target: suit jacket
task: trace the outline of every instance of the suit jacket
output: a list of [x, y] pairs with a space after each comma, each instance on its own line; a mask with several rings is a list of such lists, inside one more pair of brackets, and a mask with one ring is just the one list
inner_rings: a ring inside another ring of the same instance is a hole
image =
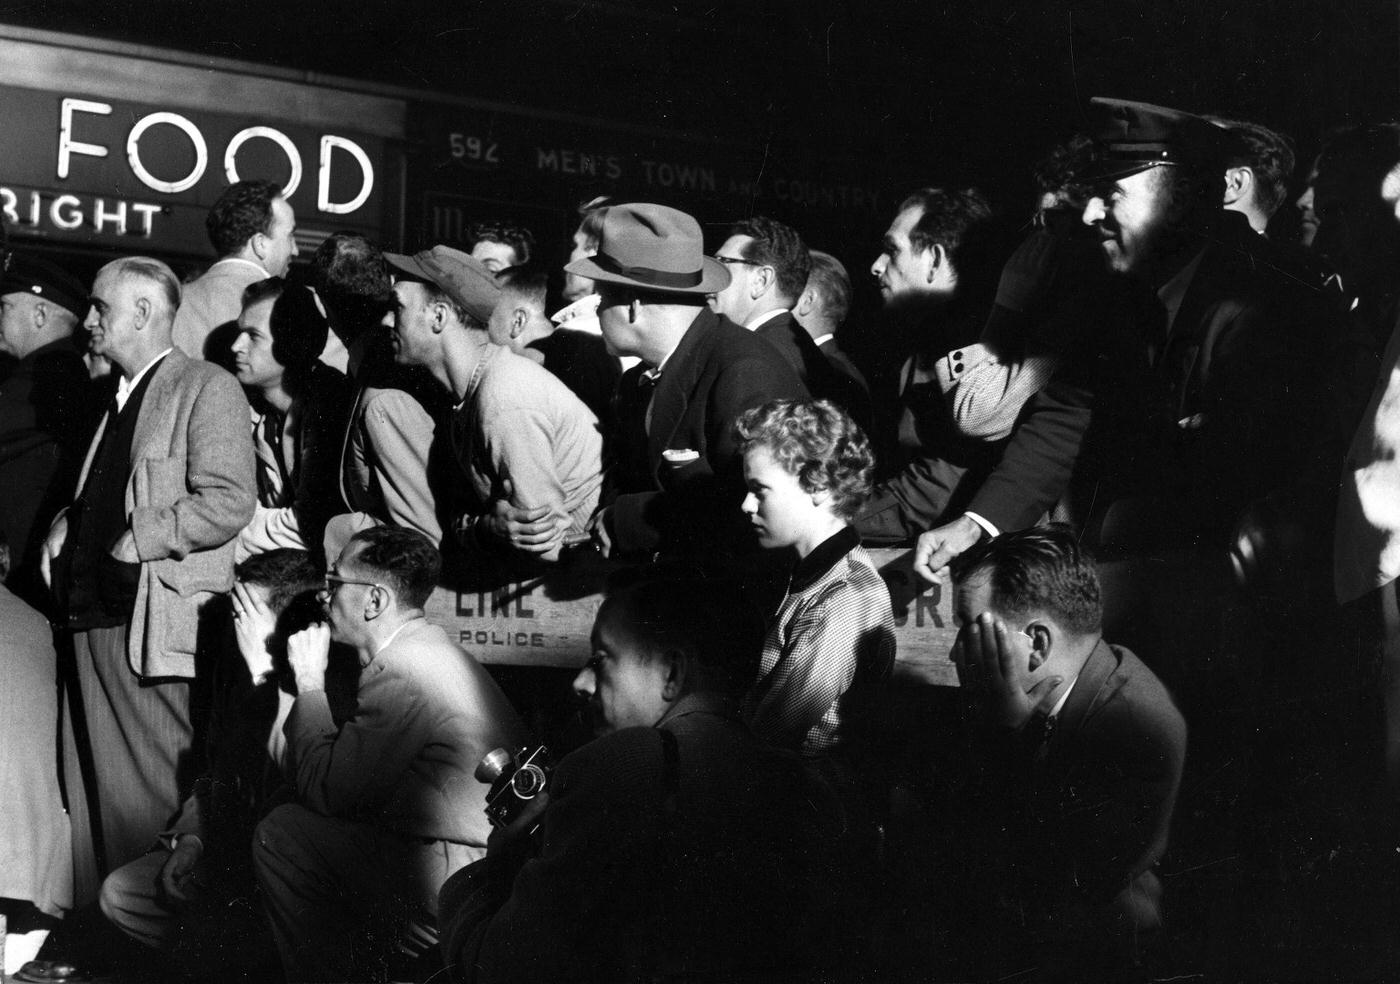
[[959, 515], [996, 461], [1003, 444], [968, 440], [958, 432], [939, 383], [937, 370], [950, 338], [976, 338], [986, 318], [986, 305], [969, 301], [947, 311], [930, 333], [934, 344], [909, 358], [902, 367], [899, 399], [901, 411], [897, 431], [897, 470], [878, 486], [853, 523], [864, 539], [874, 542], [897, 543], [909, 541], [946, 518]]
[[359, 820], [413, 837], [463, 846], [462, 863], [482, 855], [490, 827], [484, 812], [488, 786], [474, 778], [474, 768], [487, 753], [501, 746], [516, 750], [527, 738], [517, 715], [489, 673], [437, 626], [420, 617], [409, 622], [361, 672], [356, 713], [337, 728], [325, 690], [297, 695], [283, 728], [287, 741], [284, 771], [302, 804], [323, 815]]
[[990, 846], [986, 859], [997, 867], [1003, 858], [1010, 862], [1010, 892], [1046, 929], [1077, 922], [1084, 913], [1110, 909], [1132, 885], [1142, 888], [1141, 898], [1159, 898], [1152, 869], [1164, 854], [1185, 759], [1187, 734], [1185, 722], [1160, 680], [1129, 650], [1100, 641], [1086, 661], [1047, 738], [1040, 714], [1018, 733], [995, 735], [983, 746], [984, 786], [995, 815], [979, 812], [969, 821], [995, 838], [1007, 836], [1009, 843]]
[[501, 851], [453, 876], [443, 887], [439, 904], [444, 954], [460, 977], [473, 982], [600, 981], [785, 981], [803, 979], [816, 967], [832, 972], [827, 957], [839, 934], [820, 901], [823, 891], [839, 892], [827, 866], [841, 821], [830, 790], [806, 771], [794, 755], [766, 746], [741, 724], [733, 707], [714, 695], [688, 695], [654, 728], [630, 727], [599, 738], [566, 757], [557, 768], [541, 824], [538, 856], [525, 860]]
[[43, 584], [35, 584], [40, 552], [50, 524], [71, 490], [102, 407], [94, 398], [97, 387], [89, 378], [82, 358], [71, 339], [61, 339], [40, 348], [15, 364], [12, 373], [0, 383], [0, 486], [6, 498], [0, 508], [0, 524], [15, 556], [9, 583], [25, 599], [37, 601]]
[[236, 320], [241, 313], [244, 290], [252, 284], [268, 278], [270, 274], [256, 263], [231, 257], [226, 257], [219, 260], [197, 279], [183, 286], [180, 306], [175, 319], [172, 337], [175, 346], [191, 358], [206, 359], [221, 354], [207, 350], [207, 341], [216, 328]]
[[[771, 344], [706, 308], [700, 311], [666, 364], [653, 392], [643, 384], [643, 366], [635, 366], [624, 375], [619, 387], [616, 483], [611, 512], [612, 535], [618, 550], [624, 553], [662, 552], [693, 556], [717, 547], [728, 554], [754, 539], [739, 509], [745, 493], [735, 423], [741, 412], [774, 399], [804, 399], [808, 393], [796, 374]], [[697, 451], [696, 459], [668, 463], [665, 451]], [[651, 410], [651, 429], [645, 427], [649, 403]]]
[[864, 374], [854, 363], [832, 335], [818, 346], [836, 375], [837, 395], [831, 398], [844, 408], [866, 433], [873, 438], [874, 418], [873, 403], [868, 382]]
[[[233, 584], [234, 538], [252, 517], [256, 503], [253, 447], [248, 425], [249, 407], [240, 385], [226, 371], [174, 349], [154, 369], [137, 417], [124, 500], [141, 563], [140, 580], [127, 644], [130, 667], [142, 677], [193, 677], [201, 609], [214, 597], [229, 590]], [[81, 489], [111, 415], [107, 415], [93, 438], [77, 484]]]

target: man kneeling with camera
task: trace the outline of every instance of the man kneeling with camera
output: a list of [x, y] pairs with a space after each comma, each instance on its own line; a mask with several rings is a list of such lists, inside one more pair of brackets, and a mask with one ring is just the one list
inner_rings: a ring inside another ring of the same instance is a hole
[[600, 737], [561, 760], [543, 792], [520, 804], [513, 821], [492, 834], [487, 857], [449, 879], [439, 896], [440, 930], [447, 962], [459, 979], [474, 981], [798, 981], [829, 974], [832, 948], [839, 944], [833, 901], [841, 892], [831, 859], [842, 821], [832, 792], [794, 755], [766, 746], [740, 721], [737, 700], [754, 678], [763, 636], [762, 620], [735, 589], [715, 582], [655, 578], [612, 593], [600, 609], [592, 632], [593, 657], [573, 683], [598, 722]]

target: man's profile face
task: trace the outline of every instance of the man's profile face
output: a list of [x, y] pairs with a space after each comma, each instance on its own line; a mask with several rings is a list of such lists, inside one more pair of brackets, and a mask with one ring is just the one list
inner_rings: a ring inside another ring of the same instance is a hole
[[[969, 664], [966, 643], [970, 628], [982, 613], [988, 612], [1006, 622], [1006, 642], [1011, 648], [1015, 659], [1020, 660], [1023, 667], [1029, 667], [1032, 647], [1030, 638], [1021, 631], [1022, 626], [1012, 624], [1010, 620], [993, 608], [990, 573], [984, 569], [969, 571], [956, 585], [953, 610], [954, 621], [959, 630], [952, 652], [961, 685], [973, 693], [980, 692], [985, 684], [985, 675], [980, 665]], [[1027, 690], [1041, 679], [1037, 674], [1027, 683]]]
[[408, 365], [426, 365], [432, 349], [433, 332], [430, 323], [432, 314], [429, 291], [424, 283], [408, 280], [400, 280], [395, 283], [393, 289], [395, 302], [384, 322], [391, 328], [390, 339], [396, 363]]
[[1394, 263], [1399, 244], [1400, 232], [1397, 228], [1394, 197], [1388, 199], [1386, 179], [1375, 177], [1373, 170], [1367, 178], [1357, 174], [1357, 169], [1322, 162], [1312, 184], [1313, 197], [1312, 204], [1317, 225], [1313, 247], [1333, 264], [1350, 287], [1365, 284], [1381, 273], [1393, 279], [1394, 271], [1385, 269]]
[[136, 303], [145, 282], [134, 276], [122, 276], [115, 271], [103, 270], [96, 278], [90, 296], [90, 307], [84, 323], [90, 334], [89, 349], [95, 355], [106, 357], [119, 365], [123, 364], [122, 354], [126, 352], [135, 336]]
[[731, 278], [728, 285], [709, 299], [710, 307], [717, 313], [744, 326], [753, 313], [754, 303], [751, 290], [753, 278], [761, 267], [746, 260], [746, 253], [754, 240], [752, 236], [736, 235], [728, 238], [716, 253], [716, 257], [727, 269]]
[[1294, 204], [1300, 214], [1299, 242], [1302, 246], [1309, 247], [1313, 245], [1318, 229], [1318, 221], [1314, 207], [1315, 201], [1314, 187], [1318, 176], [1318, 161], [1315, 161], [1306, 181], [1305, 189]]
[[1170, 204], [1170, 188], [1165, 167], [1153, 167], [1115, 180], [1096, 190], [1087, 202], [1082, 221], [1096, 229], [1108, 268], [1119, 273], [1138, 271], [1157, 254], [1167, 229]]
[[29, 294], [17, 292], [3, 295], [0, 299], [0, 353], [22, 359], [27, 348], [26, 338], [30, 326], [33, 322], [33, 305], [36, 300]]
[[603, 611], [593, 630], [593, 657], [574, 680], [575, 693], [585, 699], [597, 733], [602, 734], [628, 727], [652, 727], [664, 715], [668, 707], [664, 694], [668, 663], [661, 659], [646, 659], [625, 623], [624, 613]]
[[608, 353], [615, 356], [626, 356], [641, 355], [640, 336], [637, 326], [631, 322], [631, 297], [628, 292], [603, 283], [597, 283], [600, 300], [597, 312], [602, 334]]
[[245, 306], [238, 320], [239, 332], [232, 346], [236, 376], [241, 384], [254, 389], [267, 390], [281, 385], [284, 370], [274, 357], [270, 322], [275, 299], [268, 297]]
[[358, 631], [365, 624], [364, 613], [369, 594], [374, 589], [370, 584], [344, 583], [336, 579], [342, 578], [354, 581], [377, 582], [374, 573], [356, 562], [362, 543], [350, 542], [342, 551], [339, 557], [327, 570], [327, 587], [323, 593], [323, 601], [333, 641], [354, 645]]
[[[566, 299], [573, 300], [594, 292], [594, 280], [566, 271], [563, 295]], [[571, 250], [568, 257], [569, 263], [596, 255], [598, 242], [586, 236], [581, 228], [573, 234], [571, 241]]]
[[506, 268], [518, 265], [520, 261], [514, 249], [506, 244], [489, 240], [481, 240], [474, 245], [470, 254], [473, 258], [478, 260], [489, 270], [494, 273]]
[[915, 251], [909, 236], [923, 215], [923, 206], [914, 206], [900, 212], [883, 237], [880, 254], [872, 264], [871, 273], [876, 278], [885, 305], [916, 295], [924, 295], [930, 292], [932, 259], [932, 251]]
[[270, 276], [281, 277], [285, 276], [292, 260], [299, 253], [295, 238], [295, 216], [292, 208], [285, 199], [279, 197], [271, 203], [271, 219], [269, 230], [265, 235], [267, 243], [267, 251], [264, 256], [263, 264]]

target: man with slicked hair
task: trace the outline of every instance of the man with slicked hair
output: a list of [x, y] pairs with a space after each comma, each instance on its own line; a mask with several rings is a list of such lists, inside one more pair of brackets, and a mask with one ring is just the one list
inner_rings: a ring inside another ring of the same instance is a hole
[[[88, 798], [98, 809], [91, 823], [106, 855], [86, 838], [85, 823], [74, 823], [78, 904], [93, 900], [102, 874], [141, 855], [180, 802], [180, 770], [188, 768], [191, 748], [190, 685], [195, 675], [195, 655], [207, 606], [233, 584], [234, 538], [252, 517], [256, 501], [248, 402], [232, 375], [173, 348], [171, 333], [181, 287], [170, 268], [158, 260], [132, 256], [108, 263], [97, 275], [86, 320], [93, 352], [110, 360], [120, 375], [115, 396], [86, 455], [73, 503], [53, 521], [42, 552], [41, 572], [55, 593], [61, 633], [71, 638], [77, 670], [69, 708], [80, 707], [96, 755]], [[70, 808], [86, 805], [72, 743], [65, 750]]]
[[228, 350], [236, 331], [229, 328], [210, 338], [214, 331], [237, 320], [241, 309], [244, 290], [253, 283], [271, 277], [285, 277], [291, 261], [297, 254], [294, 213], [279, 185], [268, 181], [248, 180], [231, 185], [212, 206], [206, 218], [206, 229], [218, 259], [204, 274], [187, 285], [174, 326], [173, 339], [175, 346], [192, 358], [207, 358], [229, 368], [231, 360]]

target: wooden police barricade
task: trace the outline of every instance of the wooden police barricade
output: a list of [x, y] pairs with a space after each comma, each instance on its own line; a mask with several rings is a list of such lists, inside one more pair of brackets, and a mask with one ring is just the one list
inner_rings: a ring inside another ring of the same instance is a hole
[[[482, 663], [543, 667], [581, 667], [591, 656], [590, 636], [594, 617], [604, 597], [607, 578], [615, 566], [587, 555], [544, 576], [485, 591], [461, 591], [439, 588], [428, 602], [427, 614]], [[912, 549], [871, 549], [869, 553], [889, 587], [895, 617], [897, 650], [894, 678], [896, 685], [957, 686], [956, 673], [948, 656], [957, 631], [953, 624], [951, 585], [927, 585], [912, 572]]]

